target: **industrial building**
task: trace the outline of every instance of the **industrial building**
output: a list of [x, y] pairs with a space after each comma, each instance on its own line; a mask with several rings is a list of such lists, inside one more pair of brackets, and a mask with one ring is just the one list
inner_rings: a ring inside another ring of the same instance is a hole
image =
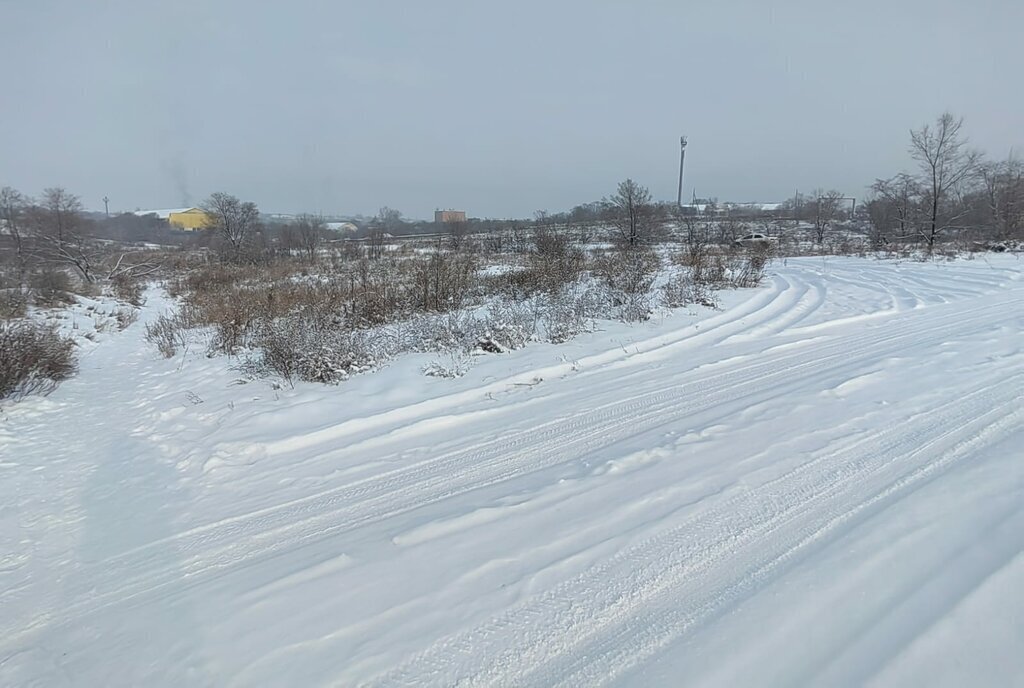
[[210, 216], [200, 208], [192, 207], [186, 208], [143, 210], [137, 210], [133, 213], [138, 216], [153, 215], [168, 222], [172, 227], [186, 231], [195, 231], [207, 228], [212, 224]]
[[435, 210], [434, 217], [434, 223], [457, 223], [466, 222], [466, 211], [450, 210]]

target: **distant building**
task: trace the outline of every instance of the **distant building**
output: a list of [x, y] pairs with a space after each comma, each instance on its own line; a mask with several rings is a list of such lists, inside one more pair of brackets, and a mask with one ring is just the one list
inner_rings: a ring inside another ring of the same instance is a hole
[[324, 225], [326, 230], [342, 233], [354, 233], [358, 231], [358, 227], [352, 222], [342, 221], [344, 222], [325, 222]]
[[213, 223], [209, 215], [200, 208], [191, 207], [185, 208], [146, 210], [138, 210], [133, 213], [138, 216], [145, 216], [152, 215], [167, 221], [173, 227], [186, 231], [194, 231], [207, 228]]
[[466, 222], [466, 215], [465, 211], [449, 210], [436, 210], [434, 214], [434, 223], [455, 223]]

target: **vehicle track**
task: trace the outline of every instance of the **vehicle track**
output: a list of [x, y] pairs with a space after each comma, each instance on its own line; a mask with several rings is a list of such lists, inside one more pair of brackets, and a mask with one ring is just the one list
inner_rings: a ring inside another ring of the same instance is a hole
[[[839, 365], [853, 367], [905, 349], [907, 344], [935, 334], [953, 336], [970, 332], [979, 325], [1003, 318], [1021, 298], [1013, 295], [986, 299], [982, 305], [967, 303], [955, 309], [918, 313], [871, 332], [872, 339], [851, 353], [848, 342], [829, 341], [709, 374], [698, 369], [669, 382], [679, 384], [607, 403], [585, 414], [563, 416], [515, 434], [432, 457], [325, 492], [175, 535], [107, 559], [81, 579], [89, 581], [89, 589], [79, 590], [69, 608], [69, 617], [144, 595], [155, 594], [184, 579], [186, 585], [327, 537], [335, 536], [464, 493], [569, 462], [622, 439], [744, 398], [754, 402], [781, 396], [788, 389]], [[186, 562], [184, 571], [166, 571], [149, 565], [149, 551], [171, 543]]]
[[[756, 294], [740, 305], [701, 321], [698, 327], [690, 327], [631, 343], [630, 347], [642, 354], [661, 353], [698, 346], [715, 346], [737, 333], [764, 322], [769, 322], [788, 311], [796, 301], [793, 292], [797, 287], [786, 277], [777, 274], [772, 281], [772, 288]], [[274, 455], [287, 455], [297, 448], [306, 451], [322, 448], [333, 449], [341, 440], [367, 434], [376, 440], [382, 428], [396, 422], [404, 424], [396, 427], [399, 438], [403, 429], [423, 419], [427, 419], [468, 400], [467, 393], [462, 392], [421, 404], [417, 410], [407, 407], [347, 421], [340, 425], [313, 430], [300, 436], [291, 436], [265, 445], [268, 453]], [[565, 372], [569, 369], [568, 364], [521, 372], [502, 380], [489, 383], [486, 388], [470, 393], [477, 396], [487, 391], [500, 391], [500, 386]], [[636, 355], [615, 349], [590, 356], [578, 362], [588, 374], [592, 363], [599, 368]]]
[[970, 458], [975, 449], [1007, 430], [1012, 431], [1024, 416], [1017, 391], [1024, 375], [1020, 371], [998, 385], [990, 378], [963, 397], [922, 411], [908, 421], [875, 436], [848, 441], [774, 479], [698, 513], [544, 593], [527, 600], [476, 628], [442, 639], [395, 670], [370, 681], [367, 685], [604, 685], [764, 584], [783, 567], [849, 524], [891, 500], [898, 499], [956, 463]]

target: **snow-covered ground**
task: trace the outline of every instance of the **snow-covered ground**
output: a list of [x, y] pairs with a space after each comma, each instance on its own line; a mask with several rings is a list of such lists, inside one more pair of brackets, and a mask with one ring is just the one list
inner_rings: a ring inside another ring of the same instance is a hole
[[852, 259], [793, 259], [773, 267], [766, 287], [724, 295], [724, 311], [679, 312], [639, 326], [613, 325], [560, 346], [536, 344], [511, 354], [485, 356], [460, 380], [426, 378], [418, 372], [433, 356], [405, 356], [384, 370], [334, 387], [243, 382], [226, 364], [193, 351], [165, 361], [143, 340], [143, 324], [168, 306], [153, 296], [136, 324], [84, 352], [80, 373], [50, 396], [3, 407], [0, 422], [0, 685], [304, 686], [309, 685], [824, 685], [936, 686], [1024, 685], [1024, 263], [1006, 255], [952, 263], [897, 263]]

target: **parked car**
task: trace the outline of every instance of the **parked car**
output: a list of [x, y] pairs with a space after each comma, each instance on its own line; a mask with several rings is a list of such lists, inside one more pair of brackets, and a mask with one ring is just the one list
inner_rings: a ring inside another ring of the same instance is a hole
[[749, 247], [766, 246], [771, 245], [777, 242], [776, 237], [770, 237], [766, 234], [754, 232], [746, 235], [734, 241], [734, 245], [738, 246]]

